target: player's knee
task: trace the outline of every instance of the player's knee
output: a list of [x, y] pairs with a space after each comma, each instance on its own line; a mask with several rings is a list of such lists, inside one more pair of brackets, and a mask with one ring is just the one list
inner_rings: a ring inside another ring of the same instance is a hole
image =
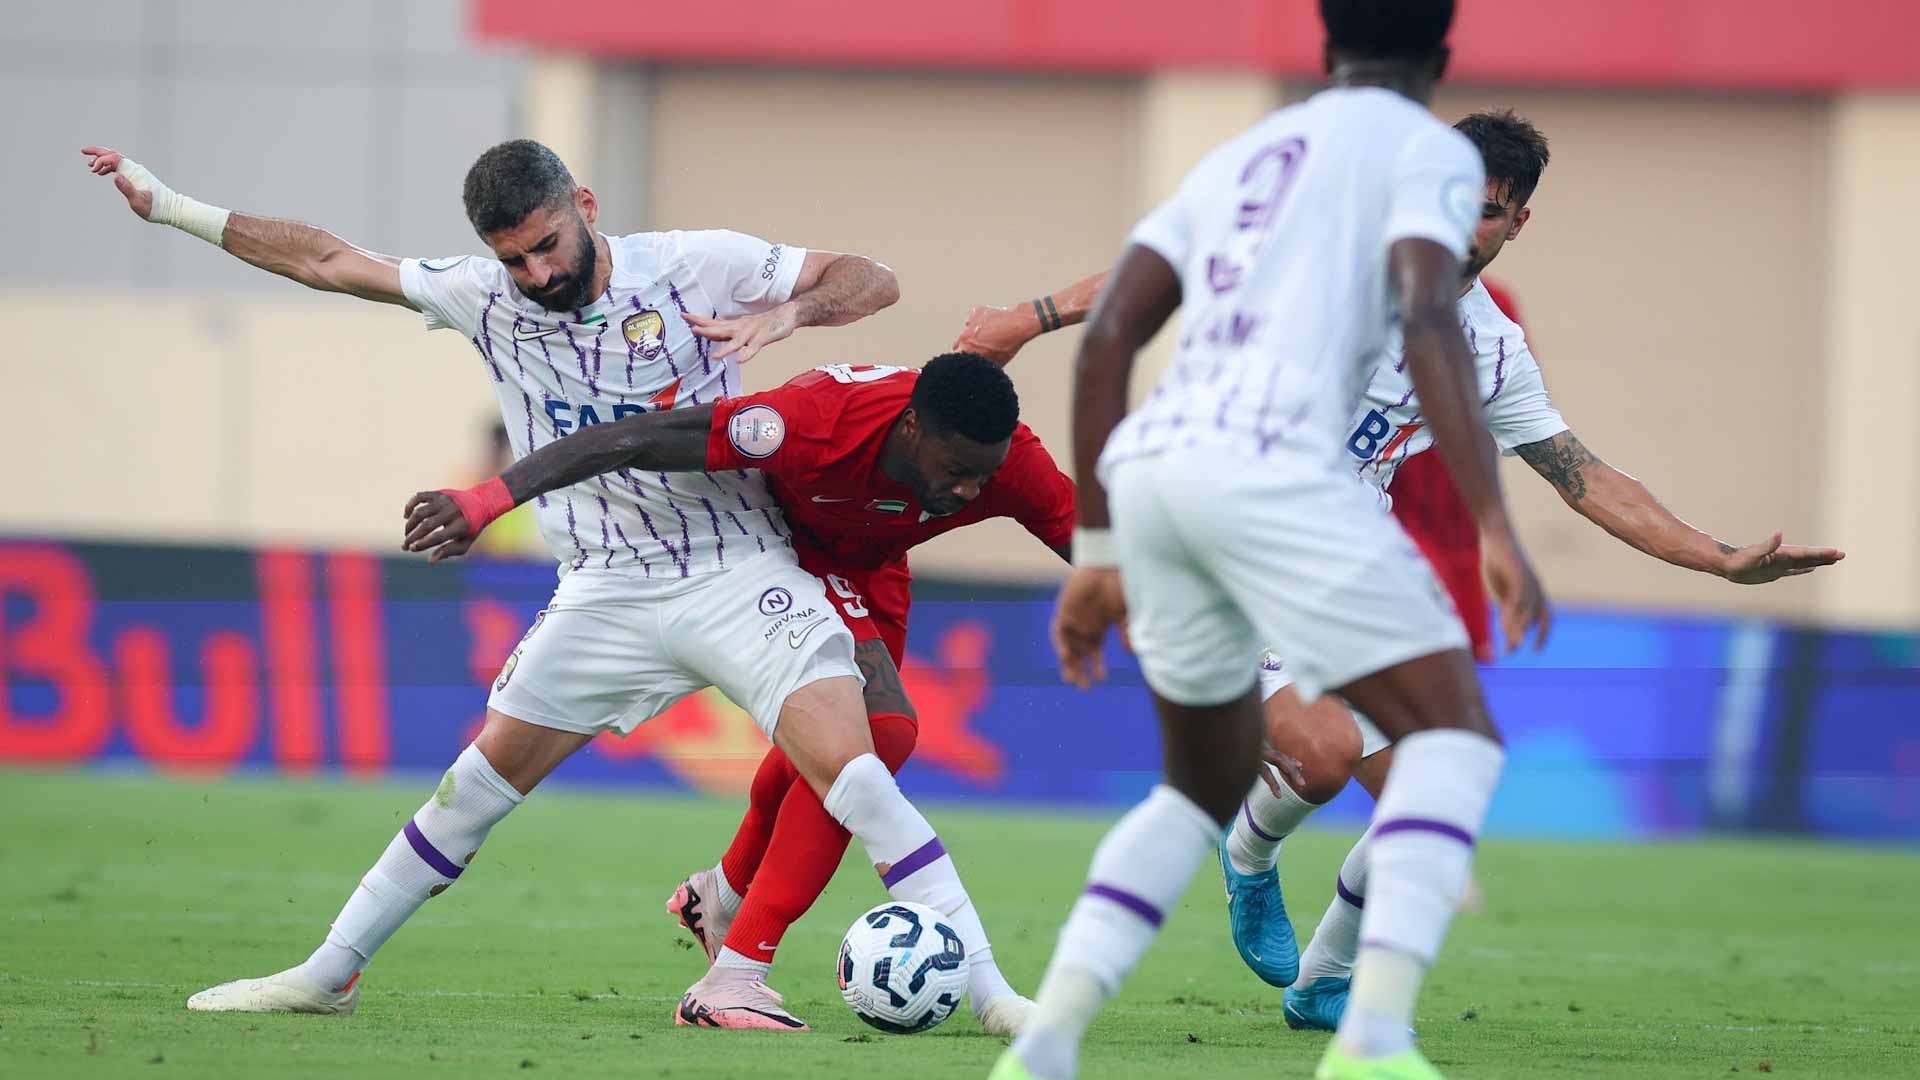
[[1326, 803], [1339, 794], [1351, 778], [1360, 762], [1360, 744], [1357, 737], [1351, 740], [1328, 737], [1314, 740], [1302, 748], [1302, 752], [1294, 755], [1300, 763], [1303, 783], [1291, 785], [1304, 801], [1315, 804]]
[[888, 807], [903, 798], [890, 770], [878, 757], [870, 752], [852, 759], [843, 766], [833, 778], [822, 797], [822, 806], [839, 822], [857, 835], [861, 832], [855, 824], [869, 820], [876, 814], [884, 815]]
[[774, 733], [776, 744], [784, 751], [798, 773], [823, 798], [844, 768], [862, 755], [873, 755], [872, 739], [857, 680], [850, 677], [834, 677], [815, 681], [791, 693], [783, 704]]
[[1363, 739], [1346, 705], [1332, 696], [1322, 697], [1310, 705], [1302, 705], [1289, 690], [1269, 698], [1264, 707], [1268, 744], [1299, 762], [1303, 783], [1287, 782], [1306, 802], [1318, 804], [1328, 802], [1343, 789], [1362, 759]]

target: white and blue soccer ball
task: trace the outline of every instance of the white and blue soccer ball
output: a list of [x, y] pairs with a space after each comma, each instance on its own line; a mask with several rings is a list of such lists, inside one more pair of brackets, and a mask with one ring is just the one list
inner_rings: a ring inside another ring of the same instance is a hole
[[845, 1002], [858, 1017], [875, 1028], [894, 1034], [910, 1034], [929, 1030], [944, 1021], [965, 1000], [968, 984], [968, 957], [959, 935], [941, 915], [926, 905], [908, 902], [892, 902], [875, 907], [856, 920], [843, 939], [837, 963], [838, 982]]

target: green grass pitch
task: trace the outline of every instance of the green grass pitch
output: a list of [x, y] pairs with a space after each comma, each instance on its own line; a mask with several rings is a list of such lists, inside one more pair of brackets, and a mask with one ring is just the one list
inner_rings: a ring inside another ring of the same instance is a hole
[[[684, 871], [714, 862], [736, 819], [736, 802], [557, 790], [537, 794], [493, 835], [466, 877], [401, 931], [366, 974], [360, 1012], [348, 1018], [187, 1014], [184, 997], [215, 981], [266, 974], [302, 960], [365, 867], [432, 786], [251, 779], [200, 781], [124, 774], [0, 772], [0, 1076], [386, 1076], [983, 1077], [1002, 1046], [963, 1014], [930, 1034], [896, 1038], [870, 1032], [839, 1004], [831, 968], [839, 934], [883, 893], [855, 852], [828, 894], [786, 940], [772, 982], [815, 1030], [802, 1036], [675, 1029], [669, 1009], [703, 964], [661, 905]], [[1920, 1077], [1920, 863], [1910, 851], [1719, 841], [1631, 847], [1490, 841], [1479, 856], [1486, 912], [1461, 918], [1419, 1005], [1421, 1043], [1445, 1072], [1458, 1078], [1799, 1076]], [[1201, 872], [1131, 983], [1090, 1032], [1084, 1077], [1307, 1077], [1326, 1037], [1286, 1030], [1278, 996], [1241, 967], [1227, 939], [1216, 868]], [[930, 815], [959, 860], [1011, 979], [1032, 991], [1106, 818], [933, 807]], [[1282, 865], [1302, 933], [1319, 916], [1348, 836], [1313, 831], [1289, 841]]]

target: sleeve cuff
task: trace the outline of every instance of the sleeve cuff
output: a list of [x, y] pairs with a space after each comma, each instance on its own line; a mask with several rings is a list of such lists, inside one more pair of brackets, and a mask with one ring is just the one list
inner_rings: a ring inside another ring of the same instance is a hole
[[791, 300], [809, 249], [793, 246], [784, 248], [774, 279], [769, 286], [767, 299], [776, 305]]

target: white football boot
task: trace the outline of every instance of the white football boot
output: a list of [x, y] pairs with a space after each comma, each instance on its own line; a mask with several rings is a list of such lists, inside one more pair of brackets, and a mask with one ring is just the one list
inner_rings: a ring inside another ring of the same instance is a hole
[[193, 1011], [261, 1013], [277, 1012], [346, 1015], [355, 1011], [359, 997], [358, 974], [340, 992], [318, 989], [298, 966], [263, 978], [242, 979], [224, 983], [196, 993], [187, 1000], [186, 1007]]
[[1032, 1000], [1017, 993], [1007, 993], [989, 999], [975, 1013], [983, 1029], [990, 1035], [1012, 1037], [1019, 1035], [1027, 1023], [1035, 1007]]

